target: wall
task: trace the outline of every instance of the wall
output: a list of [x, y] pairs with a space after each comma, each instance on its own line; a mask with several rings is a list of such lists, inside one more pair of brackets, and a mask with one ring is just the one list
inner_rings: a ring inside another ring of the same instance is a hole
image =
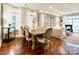
[[[16, 16], [16, 21], [14, 21], [16, 24], [15, 25], [17, 30], [20, 31], [21, 22], [20, 24], [21, 17], [21, 13], [19, 12], [21, 12], [19, 7], [14, 6], [6, 3], [3, 3], [3, 27], [5, 28], [9, 26], [9, 24], [10, 24], [14, 25], [11, 23], [13, 23], [13, 16]], [[3, 29], [3, 33], [4, 31], [3, 35], [4, 34], [7, 33], [7, 29]], [[15, 29], [10, 29], [13, 31]], [[4, 35], [4, 36], [5, 36], [6, 35]]]
[[25, 27], [23, 26], [27, 25], [28, 19], [27, 21], [28, 17], [28, 9], [24, 7], [21, 7], [21, 26]]
[[3, 9], [3, 23], [4, 25], [3, 26], [7, 27], [10, 22], [11, 24], [11, 6], [9, 6], [5, 4], [3, 6], [4, 11]]
[[[21, 11], [21, 26], [25, 26], [28, 25], [29, 15], [29, 10], [31, 10], [31, 9], [24, 7], [20, 7]], [[42, 27], [44, 26], [44, 18], [43, 13], [42, 11], [39, 15], [39, 26]], [[60, 28], [59, 21], [60, 23], [60, 19], [58, 15], [57, 17], [55, 14], [55, 26], [54, 27], [58, 29]], [[9, 15], [8, 17], [8, 12], [10, 12], [10, 9], [12, 8], [8, 7], [9, 11], [4, 11], [6, 12], [5, 13], [4, 17], [5, 15], [4, 19], [11, 19]], [[38, 21], [37, 19], [35, 22], [36, 27], [35, 25], [35, 28], [38, 27]], [[4, 21], [4, 23], [8, 22], [8, 23], [12, 21]], [[38, 17], [36, 18], [38, 19]], [[6, 9], [5, 8], [5, 10], [6, 10]], [[37, 12], [37, 11], [36, 10], [36, 12]], [[6, 14], [7, 14], [7, 15], [6, 16]]]
[[[58, 29], [60, 29], [60, 20], [59, 16], [54, 15], [54, 24], [53, 28]], [[39, 27], [43, 27], [44, 25], [44, 14], [45, 13], [41, 12], [39, 14]], [[53, 15], [53, 14], [52, 13], [52, 15]]]
[[39, 13], [39, 27], [43, 27], [44, 25], [44, 13]]
[[[22, 26], [26, 26], [27, 24], [30, 28], [34, 28], [35, 26], [35, 29], [38, 25], [38, 15], [36, 11], [31, 12], [31, 9], [23, 7], [21, 7], [21, 20]], [[32, 26], [31, 22], [33, 19], [32, 20], [31, 15], [35, 17], [35, 21], [34, 25], [36, 25], [32, 27], [31, 24]]]
[[55, 21], [54, 29], [55, 28], [56, 29], [60, 29], [60, 20], [59, 16], [56, 16]]

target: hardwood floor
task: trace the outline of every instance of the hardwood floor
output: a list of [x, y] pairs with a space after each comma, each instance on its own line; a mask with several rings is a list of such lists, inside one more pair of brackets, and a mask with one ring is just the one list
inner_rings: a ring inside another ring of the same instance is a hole
[[43, 50], [42, 47], [40, 47], [34, 50], [30, 49], [26, 46], [26, 41], [22, 38], [16, 38], [18, 39], [13, 39], [12, 41], [4, 43], [4, 41], [1, 49], [0, 47], [0, 55], [27, 55], [32, 54], [30, 55], [38, 54], [36, 55], [41, 54], [43, 53], [41, 52], [39, 52]]
[[[41, 46], [33, 50], [27, 47], [26, 42], [26, 40], [22, 38], [18, 38], [11, 40], [13, 41], [7, 42], [3, 42], [2, 48], [0, 48], [0, 55], [61, 55], [67, 53], [68, 52], [63, 50], [64, 48], [62, 47], [65, 47], [63, 43], [65, 42], [60, 39], [52, 37], [50, 40], [51, 40], [50, 44], [51, 46], [48, 52], [46, 53], [44, 53], [44, 51], [43, 46]], [[72, 50], [72, 52], [73, 52], [73, 51]], [[64, 53], [64, 52], [65, 52], [66, 53]]]

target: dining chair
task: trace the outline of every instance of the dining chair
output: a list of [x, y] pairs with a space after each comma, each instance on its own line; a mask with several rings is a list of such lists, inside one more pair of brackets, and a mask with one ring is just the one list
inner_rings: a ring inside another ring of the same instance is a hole
[[50, 40], [52, 33], [52, 28], [48, 28], [50, 29], [47, 29], [43, 37], [39, 38], [41, 37], [37, 37], [38, 42], [45, 44], [44, 45], [44, 49], [46, 54], [49, 49], [50, 51]]
[[25, 32], [24, 27], [21, 26], [21, 28], [20, 26], [23, 37], [25, 37]]
[[23, 27], [26, 28], [29, 30], [30, 30], [30, 27], [27, 25]]
[[31, 34], [28, 29], [29, 28], [24, 27], [25, 33], [25, 37], [27, 42], [27, 46], [30, 48], [32, 44], [32, 39], [33, 39]]
[[47, 27], [45, 26], [41, 28], [42, 31], [46, 31], [47, 29]]

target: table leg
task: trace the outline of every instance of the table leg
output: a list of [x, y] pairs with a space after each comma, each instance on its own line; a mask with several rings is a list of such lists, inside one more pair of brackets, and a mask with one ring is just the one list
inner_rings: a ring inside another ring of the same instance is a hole
[[34, 37], [32, 40], [32, 49], [34, 49], [35, 48]]
[[36, 35], [32, 35], [32, 39], [33, 37], [32, 42], [32, 49], [34, 49], [36, 47], [37, 41]]

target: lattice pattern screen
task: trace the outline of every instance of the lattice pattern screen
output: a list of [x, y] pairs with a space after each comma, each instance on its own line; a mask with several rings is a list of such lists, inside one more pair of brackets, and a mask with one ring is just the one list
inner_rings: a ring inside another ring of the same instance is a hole
[[50, 27], [54, 25], [54, 16], [50, 14], [46, 14], [45, 12], [44, 17], [44, 26], [46, 26]]

